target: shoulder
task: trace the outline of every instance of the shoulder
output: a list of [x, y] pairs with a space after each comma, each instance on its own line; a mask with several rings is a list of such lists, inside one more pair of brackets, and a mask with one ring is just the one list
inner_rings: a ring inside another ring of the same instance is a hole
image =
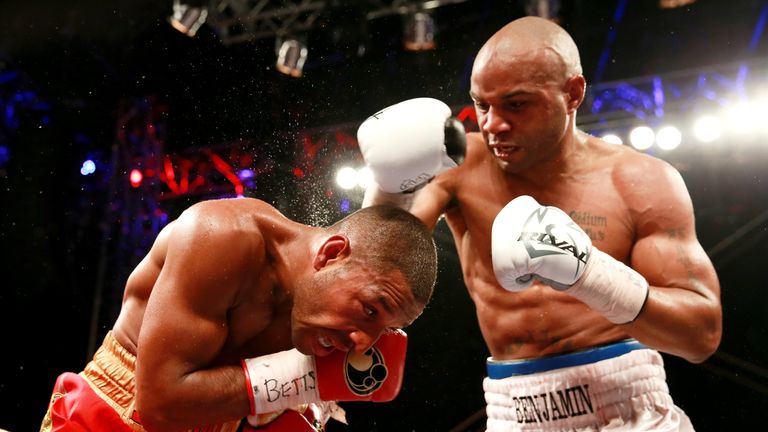
[[474, 171], [475, 167], [485, 159], [489, 153], [482, 134], [478, 132], [469, 132], [466, 136], [467, 143], [466, 156], [464, 161], [460, 167], [463, 167], [465, 172], [468, 169]]
[[612, 173], [614, 184], [623, 198], [628, 208], [638, 222], [649, 221], [655, 224], [664, 220], [675, 221], [687, 220], [692, 217], [693, 209], [691, 199], [683, 178], [679, 171], [669, 163], [656, 157], [642, 153], [628, 147], [622, 147], [618, 151]]
[[684, 182], [678, 170], [669, 163], [656, 157], [642, 153], [625, 146], [617, 146], [615, 160], [612, 171], [614, 181], [623, 193], [656, 193], [660, 192], [657, 188], [685, 189]]
[[247, 198], [208, 200], [196, 203], [184, 211], [174, 223], [172, 235], [174, 241], [192, 241], [199, 245], [207, 245], [214, 247], [226, 244], [233, 250], [243, 247], [248, 247], [263, 241], [263, 220], [282, 216], [276, 209], [267, 203], [259, 200]]
[[476, 170], [488, 153], [482, 135], [478, 132], [470, 132], [466, 134], [466, 152], [464, 160], [460, 165], [437, 176], [436, 181], [430, 182], [430, 184], [434, 183], [452, 195], [456, 193], [457, 188], [461, 186], [466, 179], [477, 175]]
[[255, 214], [264, 213], [279, 213], [273, 206], [261, 200], [250, 198], [225, 198], [221, 199], [214, 199], [197, 202], [182, 212], [182, 217], [204, 217], [221, 218], [236, 217], [246, 213], [251, 213]]
[[481, 133], [479, 132], [470, 132], [466, 134], [467, 142], [467, 151], [470, 152], [485, 151], [485, 142]]

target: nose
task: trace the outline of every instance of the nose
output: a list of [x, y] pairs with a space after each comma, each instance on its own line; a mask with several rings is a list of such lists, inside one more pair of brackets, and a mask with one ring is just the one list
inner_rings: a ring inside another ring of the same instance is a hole
[[349, 333], [349, 338], [352, 343], [350, 349], [356, 351], [354, 352], [362, 353], [366, 351], [373, 346], [378, 339], [381, 333], [373, 334], [361, 330], [357, 330]]
[[496, 135], [500, 133], [505, 132], [511, 129], [510, 125], [499, 112], [496, 108], [490, 107], [485, 115], [484, 121], [482, 125], [482, 129], [484, 132]]

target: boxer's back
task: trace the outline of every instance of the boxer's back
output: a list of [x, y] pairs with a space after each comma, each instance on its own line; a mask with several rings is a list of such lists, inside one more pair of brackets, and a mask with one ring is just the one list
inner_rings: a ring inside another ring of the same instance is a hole
[[[206, 254], [223, 266], [227, 266], [231, 262], [248, 261], [247, 271], [233, 271], [230, 279], [222, 282], [220, 295], [231, 299], [228, 316], [230, 335], [224, 347], [222, 361], [231, 354], [233, 359], [238, 359], [239, 352], [249, 345], [290, 347], [290, 332], [276, 329], [286, 329], [285, 322], [290, 319], [290, 308], [275, 307], [274, 288], [277, 281], [266, 244], [272, 236], [293, 223], [284, 218], [273, 208], [258, 200], [240, 199], [208, 201], [197, 204], [184, 213], [185, 221], [175, 220], [162, 229], [149, 252], [134, 270], [126, 282], [121, 311], [113, 330], [116, 339], [131, 352], [135, 354], [142, 322], [150, 296], [158, 287], [157, 282], [167, 259], [171, 242], [190, 241], [180, 237], [189, 235], [188, 230], [183, 234], [173, 232], [180, 223], [203, 225], [208, 234], [230, 239], [232, 247], [214, 251], [200, 250], [194, 253]], [[170, 295], [180, 295], [183, 286], [167, 284], [159, 289], [172, 291]], [[197, 269], [187, 269], [191, 272]]]

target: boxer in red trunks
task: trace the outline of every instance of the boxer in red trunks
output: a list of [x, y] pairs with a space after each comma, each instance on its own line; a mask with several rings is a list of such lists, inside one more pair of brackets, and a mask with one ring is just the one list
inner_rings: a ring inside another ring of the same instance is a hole
[[93, 359], [80, 374], [65, 373], [58, 378], [41, 431], [109, 430], [114, 431], [235, 431], [246, 416], [254, 427], [272, 420], [288, 408], [307, 414], [307, 424], [337, 414], [335, 400], [390, 401], [399, 391], [405, 352], [405, 334], [398, 329], [413, 323], [429, 301], [436, 278], [437, 257], [433, 239], [423, 223], [405, 211], [382, 206], [358, 211], [327, 228], [311, 227], [290, 221], [266, 202], [247, 198], [205, 201], [194, 205], [163, 229], [146, 257], [139, 263], [126, 282], [121, 312]]

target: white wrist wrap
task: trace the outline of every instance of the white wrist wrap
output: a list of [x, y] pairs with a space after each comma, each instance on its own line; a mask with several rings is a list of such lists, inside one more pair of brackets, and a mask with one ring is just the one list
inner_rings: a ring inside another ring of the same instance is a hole
[[617, 324], [624, 324], [633, 321], [639, 314], [647, 298], [649, 290], [648, 284], [644, 277], [631, 268], [594, 247], [583, 275], [573, 286], [564, 291], [576, 298], [604, 316], [610, 321]]
[[402, 192], [398, 193], [384, 192], [375, 182], [371, 182], [364, 192], [363, 202], [361, 207], [367, 207], [372, 205], [383, 204], [394, 206], [407, 210], [409, 210], [413, 202], [415, 196], [420, 192], [419, 190], [407, 193]]
[[243, 366], [250, 392], [249, 397], [251, 401], [251, 414], [258, 414], [277, 411], [320, 400], [317, 388], [317, 379], [313, 357], [299, 353], [296, 349], [292, 349], [255, 358], [246, 359], [242, 361]]

